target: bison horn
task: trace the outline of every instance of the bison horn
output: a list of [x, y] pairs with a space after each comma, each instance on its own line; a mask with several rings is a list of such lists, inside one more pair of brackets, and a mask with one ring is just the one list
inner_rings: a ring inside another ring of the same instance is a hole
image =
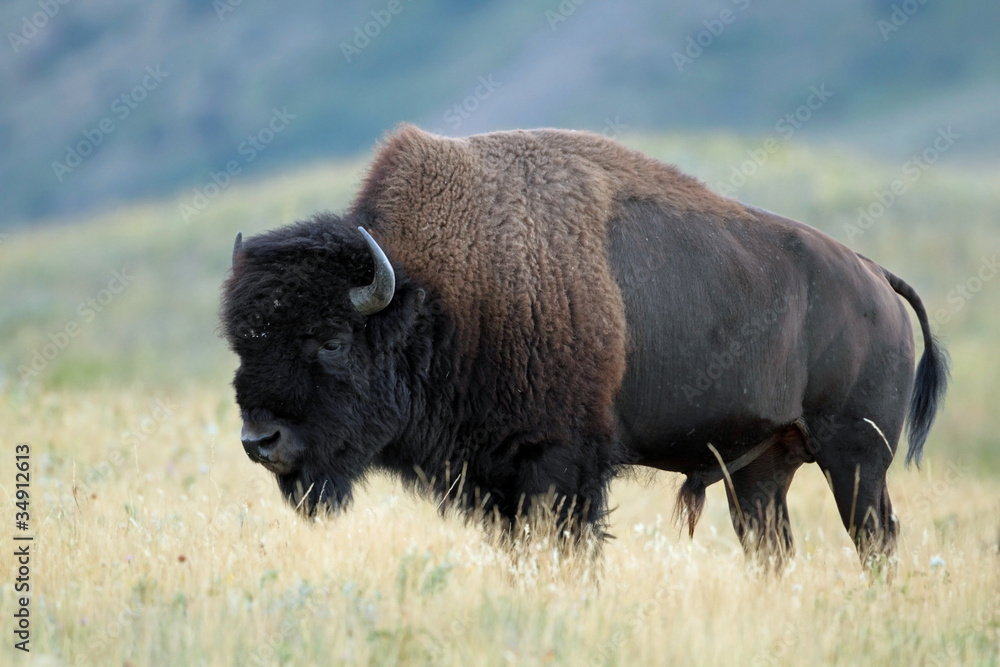
[[350, 299], [356, 310], [363, 315], [369, 315], [379, 312], [389, 305], [392, 299], [395, 288], [395, 276], [394, 271], [387, 257], [378, 244], [363, 227], [358, 227], [368, 246], [375, 267], [373, 283], [363, 287], [355, 287], [350, 289]]
[[233, 263], [235, 264], [236, 255], [242, 248], [242, 232], [238, 232], [235, 239], [233, 250]]

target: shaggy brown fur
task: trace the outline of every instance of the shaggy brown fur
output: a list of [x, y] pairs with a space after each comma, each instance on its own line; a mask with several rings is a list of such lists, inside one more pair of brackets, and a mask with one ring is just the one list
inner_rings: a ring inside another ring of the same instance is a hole
[[[548, 413], [550, 420], [572, 424], [582, 398], [589, 424], [608, 436], [612, 435], [611, 406], [624, 374], [627, 330], [621, 294], [608, 262], [606, 249], [607, 223], [619, 214], [621, 203], [629, 199], [648, 200], [677, 211], [719, 218], [747, 216], [741, 204], [714, 194], [698, 180], [603, 137], [585, 132], [554, 130], [501, 132], [455, 140], [430, 134], [406, 124], [384, 142], [355, 201], [353, 212], [373, 217], [373, 234], [394, 262], [406, 267], [408, 274], [438, 295], [458, 329], [465, 354], [492, 354], [495, 367], [506, 369], [504, 393], [508, 398], [519, 397], [530, 413]], [[566, 386], [574, 388], [571, 405], [556, 405], [544, 399], [551, 393], [563, 394]], [[565, 421], [551, 410], [564, 412]]]

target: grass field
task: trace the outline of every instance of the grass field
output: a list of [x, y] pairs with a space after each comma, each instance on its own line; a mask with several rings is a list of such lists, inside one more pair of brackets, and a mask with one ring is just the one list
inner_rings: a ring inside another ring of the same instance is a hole
[[[746, 572], [720, 486], [711, 488], [707, 509], [692, 542], [669, 521], [677, 479], [669, 474], [615, 484], [612, 541], [599, 561], [561, 556], [540, 543], [512, 553], [492, 547], [480, 530], [453, 517], [440, 518], [434, 507], [381, 478], [373, 480], [348, 514], [314, 523], [293, 515], [266, 474], [249, 464], [235, 440], [238, 417], [226, 395], [199, 390], [180, 396], [125, 390], [105, 393], [54, 392], [29, 402], [4, 400], [0, 416], [33, 443], [35, 549], [32, 650], [61, 664], [485, 664], [996, 664], [1000, 623], [1000, 571], [997, 554], [1000, 506], [996, 485], [959, 466], [929, 466], [922, 472], [895, 470], [889, 481], [903, 529], [898, 573], [892, 584], [866, 582], [830, 495], [814, 465], [800, 472], [789, 499], [799, 552], [791, 570], [777, 580]], [[7, 624], [13, 596], [5, 584], [2, 599]], [[7, 548], [0, 562], [4, 574], [15, 570]], [[12, 527], [14, 510], [6, 503], [0, 521]], [[9, 640], [2, 649], [14, 665]]]
[[[953, 384], [918, 471], [893, 465], [888, 484], [903, 528], [895, 580], [868, 582], [839, 520], [831, 493], [814, 465], [800, 470], [788, 499], [799, 553], [780, 579], [746, 570], [720, 486], [711, 487], [704, 517], [691, 541], [670, 520], [679, 477], [661, 473], [615, 482], [610, 542], [599, 560], [561, 553], [540, 538], [508, 550], [495, 547], [480, 531], [380, 477], [373, 477], [346, 514], [313, 522], [301, 519], [285, 505], [268, 474], [248, 462], [238, 442], [238, 416], [227, 381], [236, 361], [216, 335], [215, 309], [235, 230], [251, 233], [291, 221], [319, 208], [341, 209], [355, 187], [361, 163], [318, 165], [269, 183], [235, 183], [186, 224], [175, 200], [120, 209], [75, 225], [57, 224], [0, 238], [0, 341], [0, 485], [5, 548], [0, 550], [1, 664], [28, 664], [13, 644], [16, 567], [10, 535], [15, 532], [14, 444], [31, 444], [31, 664], [101, 665], [298, 664], [706, 664], [999, 664], [1000, 656], [1000, 438], [994, 401], [1000, 390], [1000, 283], [979, 270], [1000, 248], [1000, 174], [949, 167], [945, 156], [858, 235], [848, 229], [904, 169], [825, 149], [787, 145], [738, 188], [740, 199], [810, 222], [884, 264], [917, 286], [953, 356]], [[722, 138], [632, 137], [631, 143], [718, 184], [761, 142]]]

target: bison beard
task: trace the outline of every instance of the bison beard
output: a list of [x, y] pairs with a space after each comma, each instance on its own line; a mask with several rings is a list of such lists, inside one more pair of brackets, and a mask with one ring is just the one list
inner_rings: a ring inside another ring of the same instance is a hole
[[[273, 471], [289, 502], [307, 512], [348, 503], [352, 484], [373, 469], [388, 470], [468, 509], [511, 520], [538, 497], [553, 493], [561, 519], [602, 526], [609, 479], [627, 463], [687, 473], [682, 493], [694, 526], [706, 485], [722, 479], [725, 463], [734, 524], [748, 551], [789, 552], [792, 543], [783, 496], [798, 465], [816, 460], [828, 475], [844, 519], [862, 554], [891, 552], [895, 526], [884, 481], [912, 394], [910, 455], [918, 457], [945, 385], [945, 356], [930, 334], [920, 299], [902, 280], [809, 227], [715, 195], [693, 178], [599, 136], [565, 131], [502, 132], [453, 141], [404, 125], [381, 146], [358, 196], [344, 217], [327, 214], [249, 239], [238, 238], [220, 312], [227, 337], [242, 362], [233, 382], [245, 424], [243, 441], [249, 457]], [[921, 323], [926, 348], [914, 388], [912, 331], [898, 292], [913, 306]], [[833, 420], [835, 438], [816, 437], [818, 427]]]

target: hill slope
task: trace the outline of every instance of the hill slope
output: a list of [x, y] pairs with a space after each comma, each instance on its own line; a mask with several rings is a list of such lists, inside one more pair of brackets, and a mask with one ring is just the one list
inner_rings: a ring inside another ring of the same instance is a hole
[[[764, 133], [806, 101], [812, 86], [826, 86], [832, 95], [802, 133], [807, 137], [833, 137], [873, 151], [905, 156], [930, 128], [952, 123], [969, 139], [955, 146], [954, 156], [991, 157], [1000, 145], [995, 109], [1000, 105], [1000, 45], [992, 31], [1000, 21], [1000, 5], [976, 1], [924, 4], [896, 30], [886, 31], [896, 4], [887, 0], [859, 0], [791, 8], [736, 0], [708, 5], [654, 0], [620, 4], [559, 0], [507, 3], [396, 0], [377, 3], [297, 2], [294, 8], [268, 3], [164, 1], [143, 9], [125, 0], [106, 0], [96, 14], [84, 3], [59, 4], [53, 17], [38, 19], [39, 3], [26, 0], [0, 5], [0, 23], [8, 42], [0, 56], [0, 179], [5, 193], [0, 224], [8, 227], [41, 217], [68, 215], [108, 203], [201, 186], [233, 159], [240, 163], [243, 178], [282, 170], [303, 161], [360, 153], [388, 128], [405, 119], [455, 135], [506, 127], [551, 125], [598, 130], [625, 125], [632, 131], [723, 128]], [[289, 116], [286, 127], [269, 137], [267, 129], [276, 110]], [[250, 136], [261, 140], [251, 157]]]

